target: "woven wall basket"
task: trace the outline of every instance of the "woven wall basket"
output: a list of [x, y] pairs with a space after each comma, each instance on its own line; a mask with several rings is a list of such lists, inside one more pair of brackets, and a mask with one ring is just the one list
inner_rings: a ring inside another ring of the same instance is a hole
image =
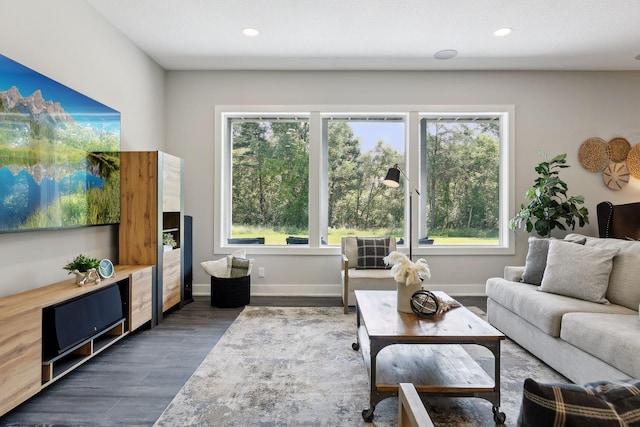
[[617, 137], [610, 140], [608, 144], [609, 146], [609, 152], [611, 161], [616, 162], [623, 162], [625, 161], [630, 150], [631, 146], [627, 139], [619, 137]]
[[606, 167], [603, 173], [603, 179], [605, 183], [608, 188], [615, 191], [620, 190], [625, 187], [628, 183], [630, 178], [629, 171], [625, 163], [622, 162], [618, 163], [613, 163]]
[[627, 167], [631, 175], [635, 178], [640, 179], [640, 144], [637, 144], [630, 150], [627, 156]]
[[601, 172], [607, 167], [610, 161], [609, 145], [603, 138], [593, 137], [584, 141], [581, 145], [578, 151], [578, 158], [581, 165], [586, 169], [593, 172]]

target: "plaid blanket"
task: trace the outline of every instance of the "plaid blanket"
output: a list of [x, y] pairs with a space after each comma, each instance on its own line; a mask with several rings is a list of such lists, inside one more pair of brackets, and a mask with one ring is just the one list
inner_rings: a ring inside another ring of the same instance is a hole
[[522, 427], [579, 427], [640, 426], [640, 379], [592, 382], [581, 386], [570, 384], [542, 384], [527, 378], [524, 383], [523, 400], [517, 424]]

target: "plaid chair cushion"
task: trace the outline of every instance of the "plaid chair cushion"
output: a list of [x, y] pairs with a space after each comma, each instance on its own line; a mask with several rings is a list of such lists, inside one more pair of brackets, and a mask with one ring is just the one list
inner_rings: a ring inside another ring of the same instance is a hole
[[358, 257], [356, 269], [389, 269], [390, 267], [383, 262], [383, 258], [389, 254], [390, 238], [361, 238], [357, 237]]
[[530, 379], [525, 379], [524, 386], [523, 401], [520, 411], [518, 422], [518, 426], [525, 427], [579, 427], [640, 426], [640, 379], [593, 382], [580, 386], [572, 384], [542, 384]]

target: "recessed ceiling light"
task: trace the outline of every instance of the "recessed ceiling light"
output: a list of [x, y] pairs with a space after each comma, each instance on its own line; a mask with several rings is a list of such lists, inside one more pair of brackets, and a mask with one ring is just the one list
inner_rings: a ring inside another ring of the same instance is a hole
[[458, 51], [453, 49], [445, 49], [447, 50], [442, 50], [437, 52], [434, 54], [434, 58], [440, 60], [445, 60], [453, 58], [458, 55]]
[[249, 37], [254, 37], [258, 35], [259, 35], [259, 31], [256, 29], [252, 27], [247, 27], [242, 29], [243, 34]]
[[492, 33], [496, 36], [505, 36], [511, 33], [512, 32], [512, 28], [508, 27], [504, 27], [497, 30]]

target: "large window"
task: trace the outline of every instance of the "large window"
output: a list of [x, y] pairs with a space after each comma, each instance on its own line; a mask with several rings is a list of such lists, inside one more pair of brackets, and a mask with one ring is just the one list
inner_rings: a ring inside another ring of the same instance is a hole
[[422, 117], [420, 121], [421, 161], [422, 202], [424, 206], [423, 222], [419, 226], [429, 240], [423, 243], [442, 245], [500, 245], [500, 178], [501, 123], [499, 115], [479, 116], [457, 115], [448, 117], [436, 116]]
[[389, 116], [381, 117], [352, 115], [348, 117], [335, 116], [323, 118], [323, 146], [327, 147], [328, 166], [327, 173], [328, 192], [327, 230], [328, 244], [340, 244], [340, 236], [351, 235], [382, 236], [391, 235], [401, 238], [403, 234], [404, 222], [404, 200], [402, 194], [395, 194], [387, 187], [381, 184], [381, 179], [389, 166], [398, 163], [403, 164], [406, 138], [404, 116]]
[[[410, 241], [415, 254], [460, 253], [512, 253], [513, 234], [508, 232], [508, 214], [512, 206], [513, 129], [509, 125], [513, 112], [513, 107], [453, 108], [451, 112], [430, 112], [430, 107], [398, 109], [383, 113], [369, 107], [337, 109], [313, 106], [295, 114], [278, 107], [216, 107], [216, 125], [220, 130], [216, 138], [216, 251], [232, 251], [236, 245], [255, 244], [253, 252], [288, 253], [293, 250], [314, 253], [334, 253], [343, 235], [395, 236], [405, 251]], [[387, 187], [381, 183], [388, 169], [396, 164], [403, 171], [399, 189]]]
[[231, 157], [231, 225], [227, 239], [227, 243], [261, 243], [271, 245], [284, 244], [287, 236], [308, 236], [309, 145], [308, 138], [309, 126], [307, 120], [284, 118], [229, 118]]

